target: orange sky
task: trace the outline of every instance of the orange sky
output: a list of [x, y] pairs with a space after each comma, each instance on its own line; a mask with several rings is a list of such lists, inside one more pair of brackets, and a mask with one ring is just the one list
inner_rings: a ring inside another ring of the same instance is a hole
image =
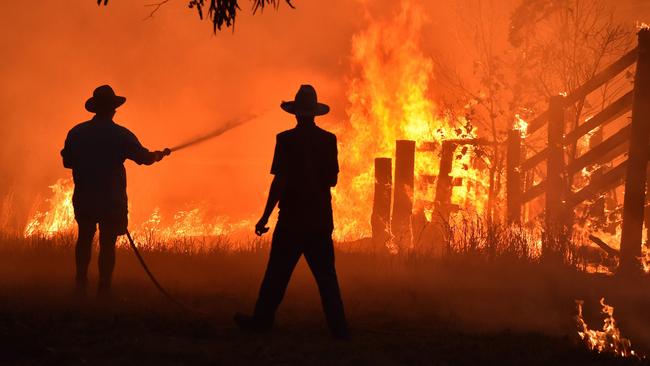
[[[202, 201], [219, 212], [238, 218], [257, 216], [261, 211], [270, 177], [269, 172], [275, 133], [293, 126], [293, 118], [279, 109], [280, 100], [291, 99], [300, 83], [310, 82], [318, 89], [320, 99], [332, 105], [332, 112], [319, 121], [323, 127], [338, 131], [346, 125], [346, 84], [350, 77], [349, 57], [351, 37], [366, 27], [368, 14], [390, 14], [396, 6], [394, 1], [296, 0], [296, 11], [282, 5], [277, 12], [269, 9], [262, 15], [252, 16], [245, 0], [234, 33], [229, 30], [213, 35], [209, 22], [202, 22], [185, 6], [186, 0], [173, 0], [158, 11], [153, 19], [144, 20], [151, 9], [143, 6], [151, 1], [110, 1], [109, 7], [98, 7], [92, 0], [57, 2], [39, 0], [30, 2], [6, 1], [0, 2], [0, 78], [0, 134], [4, 137], [0, 148], [1, 196], [13, 189], [20, 207], [30, 207], [37, 194], [47, 195], [47, 185], [71, 174], [62, 167], [59, 155], [67, 130], [92, 116], [82, 107], [95, 86], [110, 83], [118, 93], [127, 97], [127, 103], [118, 110], [115, 120], [135, 132], [145, 146], [156, 149], [174, 145], [238, 116], [254, 113], [260, 117], [218, 139], [176, 154], [157, 166], [140, 168], [128, 162], [129, 192], [135, 218], [148, 215], [155, 206], [174, 211]], [[457, 57], [465, 51], [459, 45], [458, 14], [448, 15], [460, 1], [423, 2], [429, 13], [428, 33], [422, 35], [426, 53]], [[617, 1], [620, 11], [632, 17], [650, 13], [650, 6], [642, 0]], [[504, 4], [501, 19], [507, 19], [508, 9]], [[471, 67], [471, 58], [460, 59]]]

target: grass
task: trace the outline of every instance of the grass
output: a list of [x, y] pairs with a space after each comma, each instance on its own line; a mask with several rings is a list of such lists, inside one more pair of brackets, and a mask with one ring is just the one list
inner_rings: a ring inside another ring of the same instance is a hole
[[[207, 315], [186, 314], [159, 296], [126, 246], [118, 250], [114, 299], [107, 304], [90, 295], [84, 302], [72, 297], [73, 257], [72, 237], [66, 235], [53, 239], [24, 239], [7, 236], [0, 238], [0, 357], [5, 365], [84, 365], [148, 364], [161, 365], [241, 365], [262, 364], [285, 365], [521, 365], [640, 364], [645, 361], [618, 358], [586, 351], [578, 338], [574, 321], [576, 298], [585, 300], [585, 318], [593, 329], [601, 326], [598, 301], [602, 296], [615, 307], [615, 315], [624, 336], [631, 338], [635, 350], [647, 354], [650, 349], [650, 291], [648, 279], [628, 279], [582, 273], [569, 266], [547, 266], [528, 259], [518, 251], [511, 255], [485, 255], [484, 246], [469, 241], [451, 255], [436, 257], [414, 253], [398, 256], [376, 253], [337, 251], [337, 267], [353, 336], [350, 342], [334, 342], [328, 338], [316, 287], [304, 261], [300, 262], [285, 297], [274, 332], [263, 335], [242, 334], [230, 320], [235, 311], [251, 311], [268, 254], [267, 242], [252, 242], [243, 249], [225, 238], [203, 243], [202, 251], [193, 250], [193, 241], [173, 247], [151, 239], [142, 254], [163, 285], [180, 300]], [[96, 278], [95, 252], [90, 278]]]

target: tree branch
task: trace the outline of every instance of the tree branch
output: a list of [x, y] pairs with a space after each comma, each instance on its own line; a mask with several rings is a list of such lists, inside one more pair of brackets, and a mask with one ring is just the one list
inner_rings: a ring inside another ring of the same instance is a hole
[[171, 0], [163, 0], [157, 3], [146, 4], [145, 7], [154, 7], [150, 14], [144, 19], [146, 19], [153, 18], [154, 14], [165, 4], [169, 2]]

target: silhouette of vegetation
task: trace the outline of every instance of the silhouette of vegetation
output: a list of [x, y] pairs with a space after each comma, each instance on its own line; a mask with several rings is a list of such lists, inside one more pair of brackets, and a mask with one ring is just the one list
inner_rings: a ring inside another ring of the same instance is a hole
[[[578, 0], [522, 0], [507, 17], [499, 13], [497, 3], [467, 0], [462, 17], [463, 28], [468, 30], [466, 45], [474, 60], [471, 74], [465, 75], [444, 64], [454, 65], [449, 60], [438, 63], [440, 79], [448, 81], [450, 89], [457, 93], [460, 106], [467, 106], [463, 111], [473, 124], [489, 133], [489, 138], [496, 143], [505, 141], [508, 129], [512, 128], [517, 116], [529, 121], [547, 108], [549, 98], [561, 92], [569, 94], [589, 80], [605, 66], [617, 60], [634, 46], [634, 29], [617, 21], [614, 7], [605, 0], [582, 1]], [[589, 116], [593, 116], [627, 91], [632, 73], [626, 72], [588, 97], [582, 98], [568, 109], [571, 114], [570, 123], [572, 129]], [[485, 149], [490, 171], [489, 182], [488, 219], [499, 207], [503, 193], [501, 183], [505, 173], [505, 152], [498, 149]], [[535, 152], [545, 144], [545, 137], [540, 134], [526, 140], [527, 148]], [[574, 159], [578, 154], [574, 143], [569, 150], [569, 159]], [[504, 34], [495, 24], [509, 24]], [[546, 173], [535, 167], [535, 175], [543, 177]], [[503, 44], [502, 37], [507, 37], [507, 43]]]
[[[213, 25], [213, 32], [220, 31], [225, 24], [226, 28], [234, 26], [237, 13], [241, 10], [238, 0], [188, 0], [188, 7], [191, 9], [196, 9], [198, 16], [202, 21], [207, 11], [207, 16], [211, 21]], [[259, 11], [263, 11], [266, 6], [272, 6], [277, 9], [282, 1], [280, 0], [251, 0], [253, 15]], [[169, 0], [160, 0], [162, 1], [146, 5], [153, 8], [149, 16], [151, 17], [164, 5], [171, 1]], [[97, 0], [98, 5], [108, 5], [108, 0]], [[289, 7], [294, 8], [291, 0], [284, 0]]]

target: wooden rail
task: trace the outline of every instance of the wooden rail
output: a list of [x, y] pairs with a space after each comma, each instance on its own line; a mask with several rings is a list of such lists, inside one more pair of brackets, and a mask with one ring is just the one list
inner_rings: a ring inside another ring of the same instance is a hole
[[[556, 228], [565, 228], [570, 230], [573, 207], [621, 184], [625, 183], [625, 196], [623, 214], [623, 232], [621, 244], [621, 269], [639, 266], [635, 258], [641, 255], [641, 232], [643, 225], [647, 175], [650, 170], [648, 163], [650, 155], [650, 76], [650, 30], [644, 29], [639, 32], [639, 45], [618, 60], [599, 72], [591, 79], [568, 95], [552, 97], [549, 103], [549, 108], [529, 123], [527, 131], [529, 136], [547, 125], [547, 146], [532, 156], [525, 159], [521, 159], [522, 139], [516, 130], [509, 133], [507, 144], [507, 217], [510, 222], [518, 222], [521, 218], [521, 206], [538, 196], [545, 195], [545, 211], [547, 235], [551, 238], [558, 234], [552, 231]], [[566, 134], [564, 115], [566, 108], [570, 107], [625, 70], [636, 62], [637, 67], [633, 90], [620, 97], [594, 116]], [[599, 168], [595, 170], [586, 186], [575, 192], [570, 191], [573, 176], [585, 168], [612, 161], [627, 153], [627, 159], [611, 169]], [[589, 151], [566, 164], [564, 149], [576, 143], [578, 139], [599, 127], [601, 128], [590, 142]], [[546, 179], [527, 189], [522, 190], [522, 177], [542, 162], [546, 162]], [[632, 122], [605, 139], [602, 138], [602, 128], [632, 110]]]
[[[640, 50], [636, 48], [629, 52], [617, 61], [597, 74], [591, 79], [583, 85], [570, 94], [565, 99], [566, 105], [570, 105], [584, 97], [608, 81], [615, 76], [619, 74], [636, 62]], [[546, 111], [532, 121], [528, 124], [528, 133], [532, 134], [544, 126], [547, 122], [550, 113]]]

